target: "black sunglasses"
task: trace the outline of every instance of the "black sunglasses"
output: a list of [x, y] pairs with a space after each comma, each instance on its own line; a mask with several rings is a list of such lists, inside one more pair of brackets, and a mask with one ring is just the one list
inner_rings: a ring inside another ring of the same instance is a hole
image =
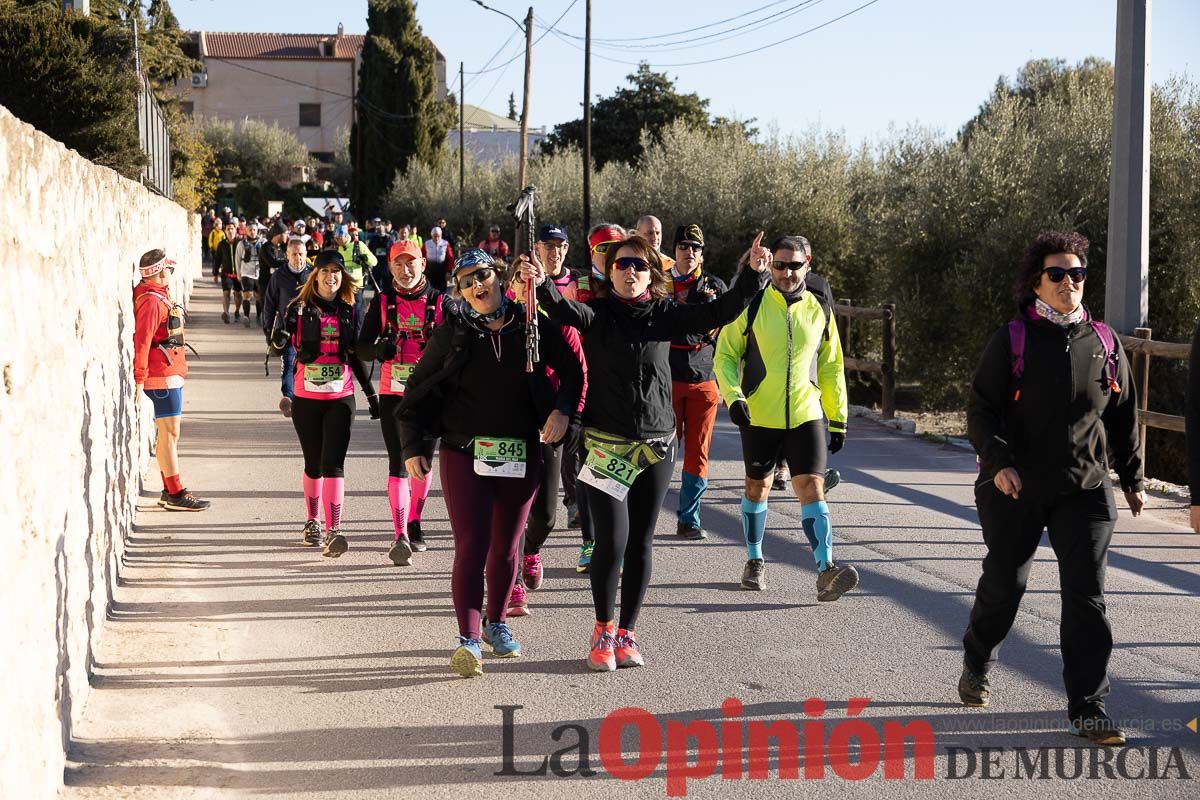
[[771, 267], [776, 270], [800, 271], [808, 265], [808, 261], [785, 261], [773, 260], [771, 263]]
[[473, 272], [456, 278], [456, 283], [460, 289], [465, 289], [469, 287], [474, 283], [478, 283], [482, 284], [487, 282], [492, 278], [495, 273], [495, 269], [490, 267], [483, 267]]
[[615, 260], [614, 264], [614, 268], [625, 270], [632, 269], [637, 272], [649, 272], [651, 267], [647, 261], [638, 257], [620, 257]]
[[693, 252], [703, 252], [703, 245], [687, 242], [683, 242], [675, 245], [676, 250], [689, 250]]
[[1042, 270], [1052, 283], [1061, 283], [1065, 277], [1069, 275], [1072, 283], [1081, 283], [1087, 278], [1087, 267], [1064, 268], [1060, 267], [1049, 267]]

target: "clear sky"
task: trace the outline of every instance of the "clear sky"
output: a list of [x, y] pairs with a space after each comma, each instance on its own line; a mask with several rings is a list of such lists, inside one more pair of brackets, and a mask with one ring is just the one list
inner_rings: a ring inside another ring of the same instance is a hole
[[[1117, 0], [879, 0], [854, 12], [870, 0], [735, 0], [726, 3], [703, 0], [593, 0], [593, 96], [610, 94], [641, 59], [663, 67], [681, 90], [708, 97], [712, 114], [757, 118], [760, 129], [776, 125], [782, 133], [802, 132], [814, 126], [843, 131], [853, 140], [878, 137], [892, 125], [915, 123], [951, 134], [976, 111], [1000, 75], [1011, 75], [1030, 58], [1052, 57], [1074, 62], [1091, 55], [1113, 59]], [[523, 37], [512, 22], [467, 0], [419, 0], [417, 13], [423, 29], [445, 55], [454, 92], [459, 61], [466, 62], [466, 101], [504, 115], [510, 91], [521, 101]], [[365, 33], [366, 1], [257, 0], [251, 4], [229, 0], [173, 0], [172, 5], [184, 28], [222, 31], [333, 32], [341, 21], [349, 33]], [[545, 36], [534, 48], [530, 124], [550, 126], [581, 115], [583, 55], [576, 38], [584, 33], [584, 0], [541, 0], [534, 8], [538, 22], [547, 27], [565, 13], [554, 34]], [[1157, 83], [1181, 73], [1200, 83], [1200, 0], [1156, 0], [1152, 5], [1152, 79]], [[529, 0], [485, 0], [487, 4], [522, 20]], [[848, 17], [774, 47], [767, 46], [849, 13]], [[664, 65], [711, 60], [745, 51], [751, 54], [714, 63], [679, 66]], [[513, 59], [507, 67], [476, 75], [499, 50], [492, 67]], [[535, 39], [545, 31], [535, 23]], [[750, 23], [743, 31], [727, 30]]]

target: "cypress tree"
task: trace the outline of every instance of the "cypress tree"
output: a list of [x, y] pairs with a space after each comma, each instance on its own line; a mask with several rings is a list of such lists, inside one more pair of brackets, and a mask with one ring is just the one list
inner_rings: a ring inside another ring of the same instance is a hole
[[378, 212], [381, 200], [398, 173], [405, 174], [412, 159], [435, 163], [443, 151], [447, 133], [452, 123], [453, 110], [447, 101], [437, 99], [436, 49], [431, 41], [424, 36], [417, 21], [415, 3], [411, 0], [368, 0], [368, 29], [363, 48], [359, 73], [356, 122], [351, 132], [350, 153], [354, 168], [351, 194], [354, 213], [359, 219]]

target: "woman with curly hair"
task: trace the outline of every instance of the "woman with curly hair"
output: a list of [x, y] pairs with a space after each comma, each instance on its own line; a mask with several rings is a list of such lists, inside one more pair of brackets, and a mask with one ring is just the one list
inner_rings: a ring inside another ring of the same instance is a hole
[[[1058, 561], [1062, 601], [1061, 642], [1070, 732], [1101, 745], [1121, 745], [1126, 740], [1121, 730], [1105, 713], [1105, 698], [1110, 689], [1106, 670], [1114, 641], [1104, 599], [1105, 559], [1118, 514], [1108, 473], [1114, 468], [1133, 516], [1142, 512], [1144, 498], [1134, 384], [1122, 345], [1109, 327], [1093, 319], [1082, 301], [1087, 271], [1088, 240], [1078, 233], [1041, 232], [1026, 250], [1014, 282], [1019, 316], [991, 336], [973, 380], [968, 410], [968, 434], [982, 464], [974, 491], [987, 552], [964, 640], [964, 668], [957, 687], [964, 705], [987, 706], [991, 689], [987, 675], [1015, 618], [1044, 529]], [[1115, 460], [1110, 465], [1105, 452], [1111, 448]]]

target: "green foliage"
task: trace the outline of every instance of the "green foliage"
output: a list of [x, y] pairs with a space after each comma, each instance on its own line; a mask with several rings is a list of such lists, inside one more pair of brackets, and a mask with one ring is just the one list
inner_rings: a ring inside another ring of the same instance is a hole
[[136, 180], [145, 161], [138, 143], [136, 124], [136, 80], [130, 59], [130, 33], [114, 28], [102, 20], [61, 13], [41, 7], [27, 8], [9, 4], [0, 10], [0, 102], [16, 116], [89, 159]]
[[432, 42], [422, 34], [412, 0], [368, 0], [368, 30], [362, 53], [359, 77], [358, 121], [352, 130], [349, 147], [354, 159], [352, 206], [360, 219], [378, 211], [382, 197], [397, 175], [406, 173], [414, 162], [433, 163], [441, 156], [446, 135], [456, 115], [451, 103], [437, 99], [436, 50]]
[[230, 171], [247, 181], [261, 184], [291, 182], [299, 167], [314, 167], [313, 162], [306, 148], [291, 131], [282, 128], [274, 123], [269, 124], [249, 118], [236, 125], [232, 122], [213, 119], [204, 119], [197, 122], [200, 133], [214, 152], [217, 168]]
[[[733, 127], [748, 138], [755, 133], [747, 124], [719, 118], [710, 122], [708, 111], [709, 101], [695, 93], [681, 94], [676, 91], [674, 82], [664, 73], [655, 72], [643, 61], [636, 72], [627, 76], [629, 87], [618, 89], [613, 95], [598, 99], [592, 110], [592, 157], [599, 169], [612, 162], [635, 163], [645, 151], [642, 133], [647, 131], [651, 142], [660, 143], [666, 129], [676, 124], [698, 130]], [[542, 144], [543, 153], [551, 154], [569, 146], [583, 148], [583, 119], [576, 119], [556, 126]]]

